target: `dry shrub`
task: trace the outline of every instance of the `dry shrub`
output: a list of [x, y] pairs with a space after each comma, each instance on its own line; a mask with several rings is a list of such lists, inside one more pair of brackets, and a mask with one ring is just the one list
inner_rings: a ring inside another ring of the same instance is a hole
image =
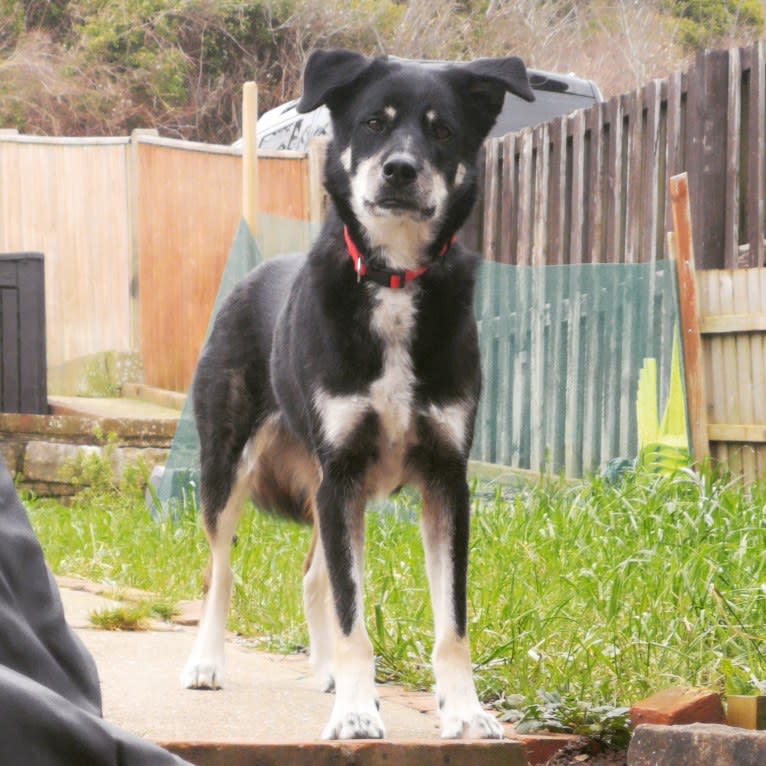
[[[683, 67], [689, 51], [683, 47], [681, 21], [668, 13], [669, 0], [443, 0], [259, 0], [123, 0], [114, 4], [97, 0], [0, 0], [0, 127], [18, 127], [22, 132], [64, 135], [123, 135], [138, 127], [157, 127], [164, 135], [227, 144], [240, 135], [241, 83], [255, 78], [262, 112], [299, 94], [301, 70], [310, 51], [317, 47], [348, 46], [368, 54], [387, 53], [413, 58], [465, 59], [482, 56], [518, 54], [535, 68], [574, 73], [597, 82], [606, 97], [624, 92]], [[753, 29], [727, 30], [726, 44], [746, 42]]]

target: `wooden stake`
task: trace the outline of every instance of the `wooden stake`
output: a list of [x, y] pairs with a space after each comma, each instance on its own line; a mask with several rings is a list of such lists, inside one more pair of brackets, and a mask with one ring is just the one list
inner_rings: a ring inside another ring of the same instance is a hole
[[242, 124], [243, 136], [242, 161], [243, 177], [243, 189], [242, 193], [243, 217], [248, 225], [252, 236], [256, 237], [256, 225], [258, 210], [258, 170], [257, 147], [257, 133], [256, 128], [258, 108], [258, 94], [256, 82], [246, 82], [243, 87]]
[[672, 252], [676, 263], [679, 297], [679, 309], [684, 366], [684, 372], [689, 420], [689, 426], [693, 456], [698, 462], [709, 457], [707, 406], [705, 393], [703, 359], [699, 323], [699, 316], [687, 174], [683, 173], [670, 178], [670, 193], [674, 232]]
[[317, 227], [323, 222], [327, 201], [323, 184], [324, 178], [324, 169], [328, 140], [324, 137], [315, 137], [309, 142], [308, 157], [309, 176], [308, 193], [308, 201], [307, 208], [309, 212], [309, 221]]

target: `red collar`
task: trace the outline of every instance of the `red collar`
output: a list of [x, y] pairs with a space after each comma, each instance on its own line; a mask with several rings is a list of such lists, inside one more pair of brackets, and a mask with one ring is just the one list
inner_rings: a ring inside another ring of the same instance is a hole
[[[355, 273], [357, 274], [357, 282], [361, 282], [363, 278], [373, 281], [383, 286], [391, 288], [402, 288], [420, 276], [428, 270], [429, 266], [424, 266], [414, 270], [374, 269], [367, 265], [362, 254], [352, 240], [347, 227], [344, 226], [344, 239], [348, 254], [353, 261]], [[454, 234], [451, 239], [443, 245], [438, 254], [439, 257], [443, 257], [457, 240]]]

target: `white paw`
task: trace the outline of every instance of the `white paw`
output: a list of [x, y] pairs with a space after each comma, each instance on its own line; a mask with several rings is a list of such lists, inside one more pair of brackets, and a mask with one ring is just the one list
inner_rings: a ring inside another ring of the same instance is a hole
[[181, 683], [184, 688], [195, 689], [220, 689], [223, 685], [224, 676], [222, 659], [216, 659], [198, 660], [192, 657], [188, 661], [181, 674]]
[[441, 738], [446, 739], [503, 739], [503, 727], [492, 715], [480, 709], [465, 713], [450, 713], [445, 710], [442, 714]]
[[381, 719], [378, 712], [349, 712], [339, 715], [334, 714], [322, 733], [322, 739], [326, 740], [345, 739], [381, 739], [385, 737], [385, 730]]

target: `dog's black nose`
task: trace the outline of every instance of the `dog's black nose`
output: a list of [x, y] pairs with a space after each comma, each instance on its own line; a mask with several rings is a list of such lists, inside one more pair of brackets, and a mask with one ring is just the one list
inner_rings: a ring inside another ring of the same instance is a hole
[[387, 183], [399, 188], [405, 187], [414, 183], [417, 177], [417, 168], [414, 162], [408, 158], [400, 155], [390, 158], [383, 166], [383, 176]]

